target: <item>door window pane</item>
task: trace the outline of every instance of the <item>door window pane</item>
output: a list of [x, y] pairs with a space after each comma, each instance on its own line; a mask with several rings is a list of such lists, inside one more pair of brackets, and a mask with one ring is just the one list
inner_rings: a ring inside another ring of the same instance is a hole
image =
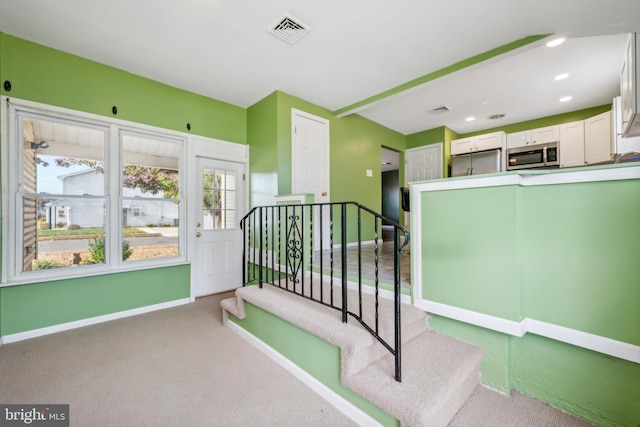
[[204, 230], [219, 230], [236, 228], [236, 183], [237, 175], [235, 171], [223, 171], [219, 170], [205, 169], [203, 179], [204, 184], [203, 191], [203, 205], [202, 222]]

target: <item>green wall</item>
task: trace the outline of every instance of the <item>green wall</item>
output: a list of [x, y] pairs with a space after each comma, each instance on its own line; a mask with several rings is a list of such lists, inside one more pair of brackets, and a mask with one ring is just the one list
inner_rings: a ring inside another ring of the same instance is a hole
[[278, 92], [275, 92], [252, 106], [247, 111], [247, 139], [250, 146], [249, 166], [250, 184], [250, 206], [269, 205], [273, 204], [273, 196], [278, 193], [279, 176], [278, 171], [278, 154], [277, 149], [278, 133], [277, 110]]
[[584, 331], [640, 346], [640, 275], [637, 268], [640, 251], [640, 229], [635, 225], [640, 217], [640, 179], [629, 180], [526, 187], [521, 214], [522, 227], [521, 240], [521, 281], [523, 289], [524, 313], [527, 317]]
[[[279, 91], [276, 91], [248, 109], [248, 137], [251, 148], [251, 205], [272, 204], [274, 195], [285, 195], [291, 193], [291, 112], [294, 108], [330, 121], [330, 196], [332, 202], [355, 201], [376, 211], [381, 212], [382, 195], [381, 148], [385, 147], [402, 152], [405, 146], [405, 136], [357, 115], [337, 119], [330, 111], [303, 100]], [[349, 241], [355, 241], [355, 227], [349, 226]], [[374, 176], [366, 177], [366, 169], [372, 170]]]
[[435, 191], [422, 193], [421, 200], [423, 216], [421, 237], [422, 259], [422, 297], [426, 299], [516, 321], [521, 321], [520, 292], [514, 279], [518, 273], [517, 245], [518, 215], [518, 186], [504, 186], [500, 187], [465, 189], [450, 191]]
[[268, 345], [286, 358], [294, 363], [334, 392], [385, 426], [399, 426], [399, 421], [357, 394], [343, 386], [340, 380], [341, 366], [341, 356], [339, 348], [316, 336], [249, 303], [245, 302], [246, 318], [241, 320], [230, 314], [231, 320]]
[[62, 280], [0, 288], [0, 318], [2, 326], [1, 335], [8, 335], [103, 315], [190, 297], [190, 265], [183, 265], [131, 272]]
[[[0, 82], [11, 81], [11, 92], [1, 89], [3, 95], [111, 117], [113, 105], [118, 107], [117, 118], [173, 130], [187, 132], [186, 124], [190, 122], [192, 134], [246, 144], [246, 110], [242, 108], [175, 88], [91, 61], [5, 34], [0, 33]], [[6, 335], [189, 297], [190, 293], [190, 265], [170, 267], [22, 285], [0, 288], [0, 336]]]
[[596, 352], [529, 333], [519, 338], [439, 316], [432, 316], [429, 320], [429, 327], [442, 333], [482, 347], [486, 353], [481, 368], [481, 382], [506, 394], [513, 389], [589, 421], [598, 426], [637, 426], [640, 421], [640, 365]]
[[173, 130], [187, 132], [187, 122], [191, 125], [191, 133], [238, 143], [246, 144], [246, 109], [172, 87], [85, 59], [5, 34], [0, 32], [0, 79], [11, 81], [12, 88], [9, 93], [2, 88], [3, 95], [86, 112], [112, 117], [112, 106], [117, 106], [117, 118]]
[[[635, 225], [640, 215], [640, 178], [626, 180], [571, 183], [522, 187], [517, 185], [426, 192], [421, 195], [422, 210], [422, 294], [425, 299], [517, 322], [528, 318], [634, 345], [640, 345], [640, 278], [637, 267], [637, 257], [640, 252], [640, 230]], [[434, 315], [428, 323], [435, 330], [481, 346], [486, 351], [481, 373], [483, 383], [505, 392], [515, 389], [600, 425], [637, 425], [640, 419], [640, 364], [635, 363], [529, 333], [520, 338]], [[608, 168], [625, 168], [631, 165], [617, 165]]]
[[634, 226], [640, 214], [640, 179], [525, 186], [511, 185], [425, 192], [420, 195], [424, 214], [422, 222], [422, 298], [518, 322], [526, 317], [640, 346], [640, 279], [637, 268], [637, 256], [640, 252], [640, 229]]

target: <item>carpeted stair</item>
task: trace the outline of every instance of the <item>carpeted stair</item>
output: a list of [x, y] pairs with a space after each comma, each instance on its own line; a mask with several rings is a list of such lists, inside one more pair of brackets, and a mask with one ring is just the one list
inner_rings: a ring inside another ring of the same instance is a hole
[[[221, 301], [225, 323], [229, 312], [241, 319], [245, 318], [244, 301], [251, 303], [341, 348], [341, 378], [343, 385], [359, 394], [399, 420], [403, 426], [447, 426], [472, 393], [479, 383], [479, 367], [484, 355], [480, 348], [436, 333], [426, 327], [426, 313], [410, 305], [402, 304], [402, 383], [394, 380], [394, 357], [354, 319], [349, 318], [348, 323], [342, 323], [340, 312], [317, 303], [269, 285], [260, 288], [256, 285], [236, 289], [236, 296]], [[393, 320], [393, 302], [380, 298], [379, 335], [392, 344]], [[369, 313], [374, 303], [373, 296], [365, 294], [363, 300], [364, 313]], [[355, 291], [349, 290], [349, 309], [356, 300]], [[335, 295], [337, 304], [340, 296]]]

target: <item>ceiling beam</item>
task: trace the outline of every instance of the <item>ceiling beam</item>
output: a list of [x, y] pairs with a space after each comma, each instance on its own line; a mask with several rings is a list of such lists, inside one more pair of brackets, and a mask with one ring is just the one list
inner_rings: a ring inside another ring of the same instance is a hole
[[458, 62], [446, 67], [392, 88], [363, 100], [342, 108], [333, 112], [339, 118], [362, 111], [377, 102], [392, 96], [397, 95], [417, 87], [433, 81], [453, 73], [470, 67], [524, 47], [534, 44], [542, 39], [549, 37], [549, 34], [528, 36], [507, 44]]

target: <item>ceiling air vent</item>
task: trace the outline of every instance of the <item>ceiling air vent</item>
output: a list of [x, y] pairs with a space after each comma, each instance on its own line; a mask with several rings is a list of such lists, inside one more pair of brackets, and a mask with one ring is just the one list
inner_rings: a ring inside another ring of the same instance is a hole
[[496, 114], [488, 116], [488, 119], [493, 120], [501, 119], [501, 118], [505, 117], [505, 114]]
[[310, 31], [310, 27], [297, 21], [290, 17], [286, 16], [272, 28], [268, 31], [277, 37], [291, 44], [295, 43], [307, 33]]
[[432, 115], [436, 115], [448, 112], [451, 110], [448, 107], [443, 105], [443, 106], [438, 107], [428, 110]]

